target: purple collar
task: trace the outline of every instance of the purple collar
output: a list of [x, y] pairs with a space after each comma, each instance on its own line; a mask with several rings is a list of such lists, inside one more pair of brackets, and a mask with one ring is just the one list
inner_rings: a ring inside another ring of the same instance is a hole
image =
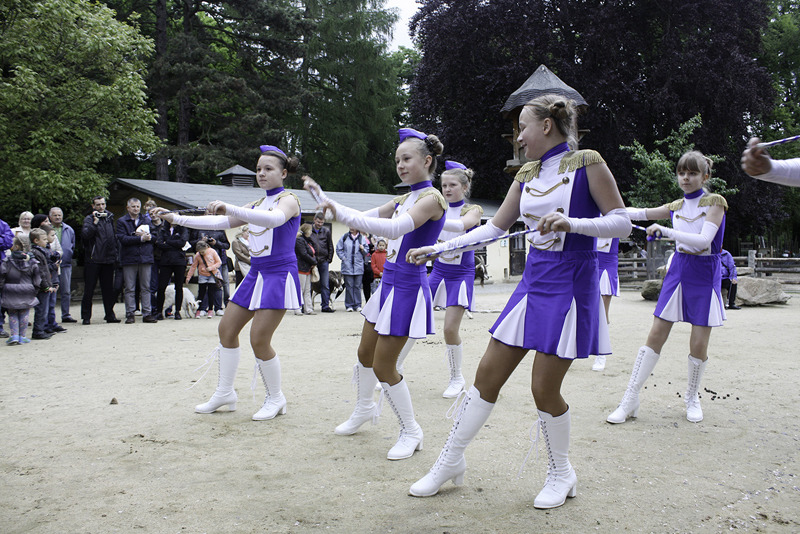
[[700, 189], [694, 192], [685, 194], [684, 197], [687, 199], [693, 199], [702, 196], [705, 192], [701, 187]]
[[465, 200], [463, 198], [461, 201], [449, 203], [449, 206], [452, 207], [457, 207], [462, 206], [465, 204]]
[[542, 156], [541, 161], [544, 162], [549, 159], [569, 150], [569, 145], [565, 142], [554, 147], [549, 150]]
[[432, 183], [431, 180], [423, 180], [425, 181], [418, 182], [410, 186], [411, 190], [414, 191], [422, 189], [429, 187], [432, 187]]
[[276, 195], [284, 191], [284, 187], [283, 186], [279, 186], [279, 187], [267, 190], [266, 191], [266, 195], [267, 197]]

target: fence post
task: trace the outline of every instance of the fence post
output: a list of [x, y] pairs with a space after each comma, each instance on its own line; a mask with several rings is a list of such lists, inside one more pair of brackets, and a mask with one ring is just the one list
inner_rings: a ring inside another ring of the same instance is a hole
[[748, 267], [753, 269], [754, 276], [758, 276], [758, 274], [755, 269], [756, 265], [756, 250], [749, 250], [748, 253]]

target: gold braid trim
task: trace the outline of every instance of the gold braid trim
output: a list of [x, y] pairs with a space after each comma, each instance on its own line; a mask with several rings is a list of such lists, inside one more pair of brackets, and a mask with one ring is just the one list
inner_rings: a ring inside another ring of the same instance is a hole
[[466, 214], [470, 211], [474, 210], [478, 210], [481, 215], [485, 212], [484, 211], [482, 207], [476, 204], [465, 204], [464, 206], [463, 204], [460, 214], [460, 216], [464, 216]]
[[[558, 173], [572, 172], [589, 165], [605, 162], [601, 155], [596, 151], [587, 149], [568, 152], [563, 156], [560, 162]], [[514, 179], [519, 182], [526, 183], [534, 178], [538, 178], [542, 165], [541, 160], [526, 163], [521, 167]]]
[[433, 195], [443, 211], [447, 211], [448, 205], [445, 199], [441, 193], [437, 189], [431, 188], [426, 191], [420, 194], [415, 203], [419, 201], [428, 196]]
[[721, 195], [717, 194], [707, 194], [701, 198], [698, 204], [699, 207], [710, 206], [722, 206], [726, 211], [728, 208], [728, 204], [726, 200]]

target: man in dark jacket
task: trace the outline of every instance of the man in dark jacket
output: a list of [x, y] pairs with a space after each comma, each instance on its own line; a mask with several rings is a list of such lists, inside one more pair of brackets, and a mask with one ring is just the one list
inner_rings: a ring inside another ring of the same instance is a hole
[[175, 291], [174, 320], [182, 320], [181, 311], [183, 296], [183, 283], [186, 272], [186, 255], [184, 248], [188, 239], [188, 230], [181, 226], [175, 226], [165, 221], [157, 228], [155, 242], [156, 248], [161, 251], [159, 263], [157, 301], [155, 312], [157, 320], [163, 320], [163, 308], [165, 300], [165, 291], [170, 282], [174, 277]]
[[150, 284], [151, 272], [154, 261], [152, 234], [153, 229], [149, 216], [141, 213], [141, 201], [136, 198], [130, 198], [126, 205], [127, 213], [118, 220], [116, 226], [116, 236], [120, 245], [120, 262], [122, 266], [124, 285], [124, 296], [126, 315], [125, 324], [135, 323], [136, 291], [137, 278], [139, 283], [143, 322], [148, 323], [158, 322], [152, 313]]
[[229, 289], [229, 278], [228, 259], [227, 252], [230, 248], [230, 243], [225, 232], [220, 230], [203, 230], [191, 229], [189, 232], [189, 242], [193, 250], [196, 250], [196, 245], [198, 241], [206, 241], [217, 253], [222, 261], [222, 265], [219, 269], [223, 282], [221, 299], [220, 292], [216, 292], [219, 302], [209, 303], [206, 309], [212, 310], [212, 305], [216, 314], [220, 316], [224, 315], [224, 307], [227, 306], [230, 294]]
[[83, 222], [81, 234], [84, 246], [85, 256], [84, 274], [85, 284], [81, 307], [82, 324], [87, 325], [91, 324], [93, 294], [99, 279], [103, 303], [105, 311], [105, 320], [110, 323], [120, 323], [114, 313], [114, 299], [113, 282], [117, 248], [113, 214], [106, 210], [106, 201], [104, 197], [98, 196], [93, 199], [92, 204], [93, 209], [92, 213], [86, 216]]
[[330, 230], [324, 224], [324, 214], [318, 211], [315, 216], [312, 228], [312, 233], [311, 238], [314, 244], [316, 258], [319, 275], [321, 306], [321, 311], [327, 313], [333, 313], [333, 310], [330, 306], [329, 264], [333, 259], [334, 247]]

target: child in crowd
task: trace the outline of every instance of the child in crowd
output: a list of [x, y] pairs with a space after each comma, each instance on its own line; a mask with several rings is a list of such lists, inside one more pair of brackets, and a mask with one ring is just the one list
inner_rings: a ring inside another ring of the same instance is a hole
[[[48, 267], [51, 277], [54, 282], [60, 281], [61, 269], [61, 259], [62, 255], [55, 230], [51, 225], [44, 224], [39, 227], [47, 233], [47, 245], [45, 248], [47, 255], [48, 263]], [[48, 297], [48, 314], [46, 318], [45, 333], [59, 333], [66, 332], [67, 329], [58, 324], [55, 319], [55, 313], [58, 291], [52, 291]], [[55, 285], [60, 286], [57, 282]]]
[[[217, 252], [204, 241], [198, 241], [196, 245], [197, 252], [187, 273], [185, 283], [188, 284], [195, 271], [198, 270], [198, 279], [199, 291], [197, 299], [200, 306], [196, 313], [195, 318], [199, 319], [206, 311], [203, 302], [214, 303], [218, 289], [216, 284], [215, 275], [221, 265], [221, 260]], [[214, 313], [212, 308], [213, 304], [208, 305], [207, 318], [213, 318]], [[203, 299], [208, 294], [208, 300]]]
[[376, 249], [372, 255], [371, 262], [371, 266], [373, 274], [373, 281], [371, 287], [371, 292], [375, 292], [379, 284], [380, 284], [384, 269], [384, 265], [386, 261], [386, 255], [387, 243], [385, 239], [379, 238], [377, 242]]
[[41, 228], [33, 228], [29, 235], [31, 242], [31, 250], [33, 258], [39, 263], [39, 269], [43, 281], [36, 297], [39, 300], [35, 307], [32, 339], [42, 340], [51, 338], [53, 334], [45, 331], [49, 307], [49, 294], [57, 291], [58, 284], [53, 285], [52, 275], [49, 266], [47, 244], [47, 232]]
[[8, 314], [10, 338], [5, 342], [9, 345], [17, 345], [31, 342], [25, 335], [27, 330], [30, 308], [37, 304], [37, 292], [44, 287], [39, 265], [29, 253], [30, 249], [29, 237], [22, 233], [15, 235], [9, 256], [4, 256], [0, 265], [0, 290], [3, 296], [3, 307]]

